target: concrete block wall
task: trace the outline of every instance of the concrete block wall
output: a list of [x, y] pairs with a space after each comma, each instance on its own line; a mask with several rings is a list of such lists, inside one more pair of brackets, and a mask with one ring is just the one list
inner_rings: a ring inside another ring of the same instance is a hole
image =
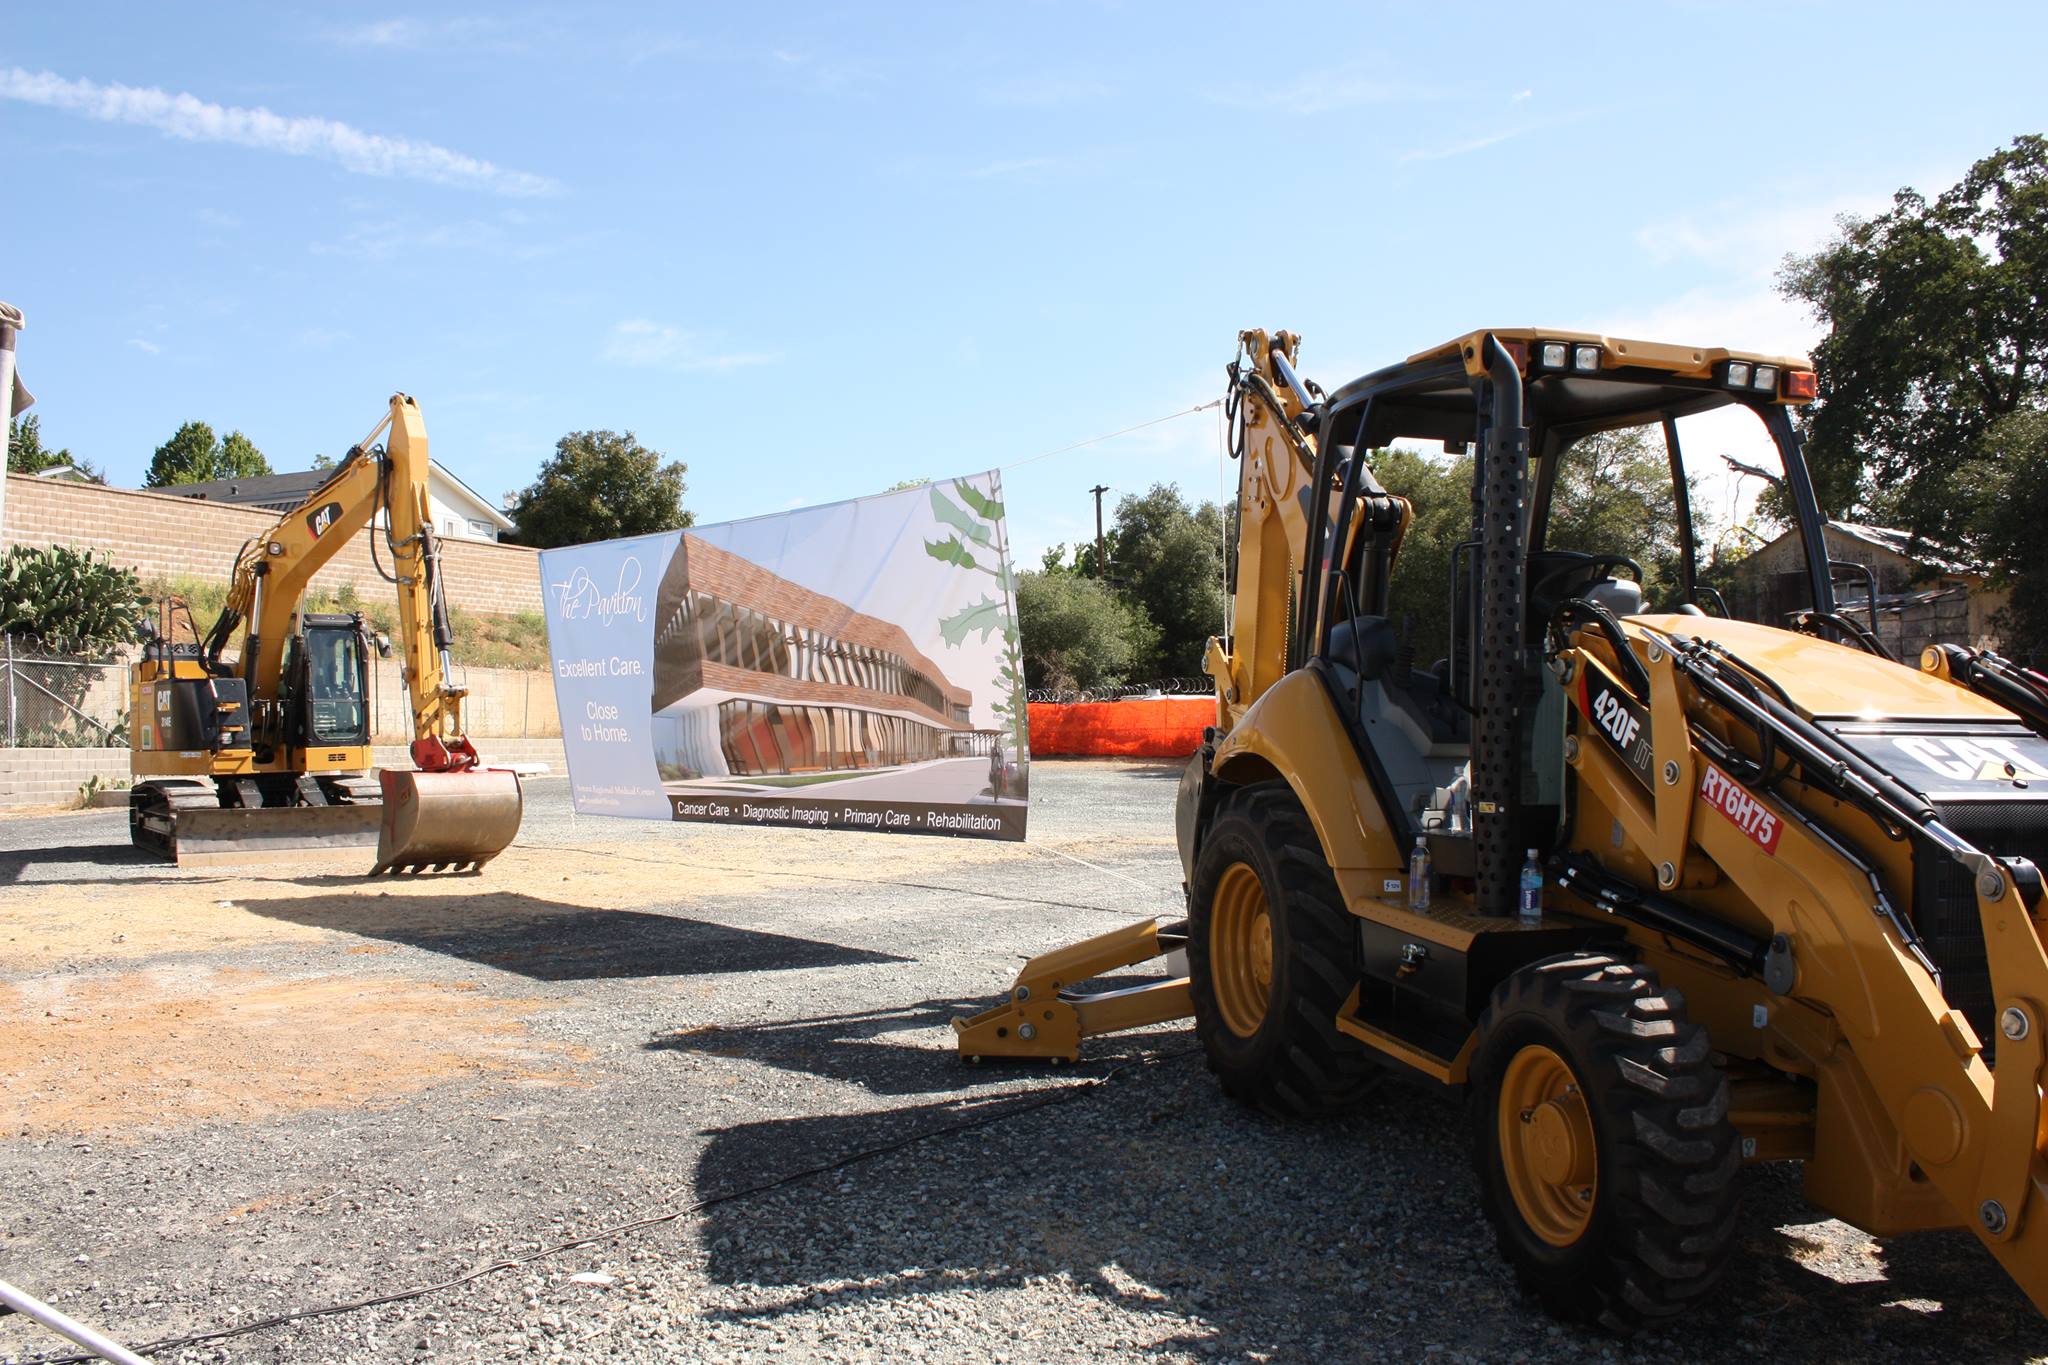
[[[458, 667], [454, 681], [470, 690], [465, 703], [464, 725], [468, 734], [480, 743], [485, 738], [558, 738], [561, 734], [552, 673], [541, 671]], [[400, 659], [376, 660], [372, 687], [374, 701], [373, 736], [379, 742], [402, 742], [413, 732], [408, 697], [400, 672]]]
[[[106, 552], [118, 564], [133, 568], [145, 579], [192, 576], [224, 582], [242, 545], [276, 521], [276, 512], [142, 491], [54, 481], [10, 473], [7, 477], [4, 526], [0, 526], [0, 546], [57, 544]], [[505, 544], [446, 540], [446, 590], [451, 608], [504, 615], [542, 610], [537, 550]], [[348, 584], [373, 601], [390, 590], [371, 560], [371, 536], [356, 536], [312, 582], [316, 590], [335, 591]]]
[[[40, 664], [23, 655], [10, 699], [6, 694], [9, 675], [0, 661], [0, 706], [11, 706], [23, 743], [40, 728], [53, 727], [75, 732], [85, 728], [51, 699], [31, 686], [31, 680], [43, 681], [88, 715], [108, 725], [117, 722], [129, 710], [129, 659], [77, 668]], [[552, 673], [534, 670], [457, 667], [455, 682], [470, 689], [465, 704], [465, 728], [472, 738], [553, 738], [561, 735]], [[399, 658], [373, 661], [371, 690], [373, 702], [373, 740], [402, 744], [412, 733], [409, 697], [403, 682]]]
[[82, 785], [96, 773], [106, 783], [128, 777], [129, 751], [124, 748], [79, 748], [0, 750], [0, 808], [60, 805], [74, 802]]

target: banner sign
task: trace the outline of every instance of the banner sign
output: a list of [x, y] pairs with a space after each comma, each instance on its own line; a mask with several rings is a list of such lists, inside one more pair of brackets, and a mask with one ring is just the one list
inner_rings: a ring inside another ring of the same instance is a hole
[[1016, 839], [1025, 837], [1028, 732], [1000, 476], [990, 472], [851, 501], [678, 532], [542, 551], [540, 564], [556, 691], [575, 805], [578, 814]]

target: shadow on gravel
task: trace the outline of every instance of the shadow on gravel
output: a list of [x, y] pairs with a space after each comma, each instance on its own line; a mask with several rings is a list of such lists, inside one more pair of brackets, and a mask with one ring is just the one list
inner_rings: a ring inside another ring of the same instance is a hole
[[[67, 869], [72, 868], [126, 868], [152, 866], [163, 868], [167, 874], [174, 870], [172, 865], [125, 843], [124, 844], [60, 845], [42, 849], [0, 853], [0, 884], [18, 883], [31, 868]], [[140, 879], [129, 877], [120, 880], [135, 881]], [[169, 875], [157, 880], [173, 880]], [[75, 880], [67, 875], [64, 880]]]
[[244, 899], [244, 909], [272, 919], [404, 944], [547, 982], [701, 975], [879, 964], [906, 960], [885, 953], [640, 910], [595, 910], [512, 893], [439, 895], [365, 891], [360, 880], [343, 880], [355, 889], [331, 896], [270, 900]]
[[[973, 1067], [957, 1057], [949, 1024], [953, 1018], [977, 1013], [1002, 998], [984, 999], [930, 999], [915, 1004], [734, 1026], [710, 1025], [658, 1035], [644, 1045], [648, 1051], [693, 1051], [740, 1059], [854, 1084], [880, 1095], [912, 1095], [954, 1092], [976, 1083], [1065, 1074], [1042, 1061], [998, 1059]], [[1089, 983], [1090, 991], [1147, 983], [1159, 977], [1117, 975]], [[926, 1033], [927, 1045], [892, 1040], [893, 1035]], [[929, 1046], [929, 1034], [944, 1029], [942, 1048]], [[1090, 1054], [1100, 1058], [1107, 1041], [1091, 1042]]]
[[[1160, 1334], [1147, 1348], [1237, 1360], [1421, 1359], [1441, 1349], [1483, 1359], [1633, 1358], [1665, 1362], [1962, 1360], [2011, 1365], [2048, 1353], [2048, 1325], [1966, 1233], [1899, 1238], [1873, 1250], [1802, 1204], [1795, 1170], [1747, 1172], [1742, 1242], [1713, 1298], [1668, 1329], [1628, 1344], [1555, 1324], [1517, 1292], [1478, 1210], [1461, 1105], [1433, 1091], [1391, 1083], [1363, 1113], [1323, 1124], [1276, 1123], [1226, 1102], [1191, 1059], [1119, 1076], [1097, 1095], [1044, 1108], [1063, 1086], [916, 1104], [885, 1111], [765, 1120], [709, 1133], [694, 1187], [707, 1196], [868, 1151], [882, 1155], [707, 1211], [702, 1233], [708, 1277], [742, 1294], [721, 1316], [754, 1321], [902, 1297], [1064, 1282], [1135, 1318], [1156, 1317]], [[905, 1019], [935, 1016], [948, 1006], [934, 1001], [900, 1012]], [[975, 1124], [910, 1146], [910, 1138]]]
[[752, 1025], [702, 1027], [659, 1035], [645, 1045], [649, 1051], [691, 1051], [736, 1058], [850, 1083], [882, 1095], [911, 1095], [959, 1090], [968, 1078], [963, 1065], [948, 1051], [889, 1040], [890, 1036], [944, 1029], [953, 1016], [975, 1012], [979, 1004], [952, 1000], [928, 1000], [917, 1004]]
[[[1749, 1171], [1744, 1188], [1743, 1241], [1716, 1293], [1731, 1305], [1743, 1332], [1806, 1359], [2019, 1362], [2048, 1358], [2048, 1324], [1975, 1237], [1961, 1230], [1915, 1234], [1872, 1243], [1827, 1221], [1801, 1199], [1796, 1167]], [[1700, 1353], [1700, 1359], [1733, 1358], [1732, 1350]]]

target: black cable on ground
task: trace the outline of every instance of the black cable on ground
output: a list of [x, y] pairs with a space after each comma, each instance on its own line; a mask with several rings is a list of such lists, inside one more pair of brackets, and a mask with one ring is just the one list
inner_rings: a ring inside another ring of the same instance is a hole
[[[1056, 900], [1038, 896], [1014, 895], [973, 888], [886, 878], [875, 878], [804, 872], [773, 868], [743, 867], [701, 863], [681, 863], [665, 859], [643, 858], [610, 850], [579, 845], [562, 844], [538, 846], [549, 850], [578, 852], [614, 860], [639, 862], [686, 870], [704, 870], [762, 877], [780, 877], [937, 891], [952, 894], [1032, 905], [1084, 910], [1124, 915], [1139, 920], [1159, 917], [1157, 912], [1136, 913], [1111, 906]], [[1094, 868], [1120, 880], [1133, 881], [1108, 869]], [[1047, 846], [1045, 850], [1077, 862], [1082, 862]]]
[[[237, 1326], [175, 1337], [131, 1347], [137, 1354], [149, 1356], [194, 1345], [238, 1337], [308, 1319], [340, 1315], [374, 1307], [418, 1299], [564, 1252], [672, 1221], [714, 1206], [745, 1199], [898, 1152], [930, 1140], [984, 1128], [1035, 1112], [1076, 1102], [1097, 1092], [1123, 1072], [1185, 1057], [1199, 1050], [1191, 1047], [1127, 1060], [1082, 1083], [1045, 1091], [1032, 1102], [935, 1127], [743, 1188], [714, 1195], [649, 1216], [619, 1224], [520, 1255], [501, 1258], [449, 1279], [352, 1301], [275, 1315]], [[92, 1365], [101, 1359], [89, 1353], [25, 1358], [15, 1365]], [[1000, 1100], [1033, 1093], [1029, 1091], [1012, 1091], [988, 1099]]]

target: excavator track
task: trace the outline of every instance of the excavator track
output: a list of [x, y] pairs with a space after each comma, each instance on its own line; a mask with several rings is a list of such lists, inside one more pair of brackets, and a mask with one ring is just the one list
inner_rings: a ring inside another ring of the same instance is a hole
[[[378, 839], [382, 800], [354, 800], [354, 786], [326, 805], [250, 807], [222, 806], [217, 786], [203, 779], [161, 779], [139, 784], [130, 800], [131, 840], [138, 849], [175, 861], [181, 867], [218, 865], [303, 857], [306, 853], [374, 846]], [[367, 790], [378, 792], [373, 781]]]
[[132, 790], [130, 802], [130, 828], [132, 845], [146, 852], [176, 861], [179, 851], [179, 833], [183, 815], [196, 811], [221, 809], [218, 790], [212, 782], [194, 779], [167, 779], [139, 783]]

